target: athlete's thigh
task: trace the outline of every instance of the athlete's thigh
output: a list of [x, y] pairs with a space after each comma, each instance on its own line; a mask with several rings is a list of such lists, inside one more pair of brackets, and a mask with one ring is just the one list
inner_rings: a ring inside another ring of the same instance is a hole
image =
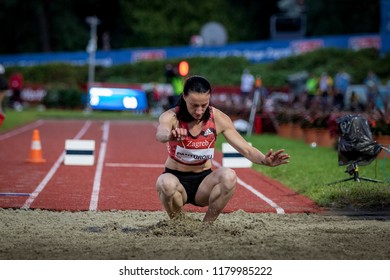
[[204, 178], [198, 189], [195, 199], [196, 203], [200, 205], [205, 206], [209, 204], [209, 200], [211, 192], [217, 187], [216, 191], [221, 191], [221, 184], [227, 184], [227, 181], [234, 182], [234, 187], [236, 182], [236, 174], [231, 168], [221, 167], [214, 171], [210, 174]]
[[162, 191], [168, 195], [170, 195], [169, 192], [175, 192], [177, 191], [182, 194], [185, 202], [187, 199], [187, 194], [185, 190], [185, 189], [176, 176], [170, 173], [164, 173], [159, 176], [157, 180], [156, 185], [157, 189]]
[[195, 197], [195, 202], [199, 205], [204, 206], [208, 205], [209, 201], [209, 198], [211, 193], [214, 188], [220, 181], [221, 174], [223, 170], [219, 169], [217, 169], [205, 177], [199, 186], [198, 190]]

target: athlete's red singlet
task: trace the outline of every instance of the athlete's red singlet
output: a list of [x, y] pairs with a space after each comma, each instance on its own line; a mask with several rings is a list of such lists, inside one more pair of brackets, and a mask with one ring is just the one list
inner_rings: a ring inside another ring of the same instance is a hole
[[[184, 140], [180, 141], [169, 141], [167, 145], [169, 156], [173, 159], [183, 164], [190, 165], [200, 165], [204, 164], [207, 160], [212, 159], [214, 155], [214, 148], [217, 136], [216, 129], [212, 107], [209, 107], [210, 112], [210, 116], [209, 121], [203, 122], [201, 132], [196, 136], [191, 135], [188, 128], [188, 123], [183, 122], [179, 121], [178, 127], [187, 129], [188, 133]], [[178, 108], [176, 106], [175, 111], [177, 112]]]

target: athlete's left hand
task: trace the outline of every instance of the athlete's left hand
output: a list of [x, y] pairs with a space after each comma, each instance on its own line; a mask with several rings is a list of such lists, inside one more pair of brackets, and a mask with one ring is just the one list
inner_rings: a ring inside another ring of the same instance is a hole
[[270, 149], [265, 156], [265, 157], [263, 160], [263, 164], [271, 167], [289, 163], [289, 158], [291, 157], [287, 154], [283, 152], [286, 151], [283, 149], [279, 150], [275, 152], [274, 153], [272, 149]]

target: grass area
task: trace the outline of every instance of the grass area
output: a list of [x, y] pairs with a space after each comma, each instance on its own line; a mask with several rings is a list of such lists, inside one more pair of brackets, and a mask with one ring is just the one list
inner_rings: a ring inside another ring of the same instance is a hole
[[[390, 159], [377, 159], [369, 165], [359, 167], [359, 176], [373, 178], [384, 181], [384, 183], [360, 182], [351, 181], [328, 185], [330, 183], [350, 177], [345, 166], [338, 166], [338, 157], [336, 149], [321, 147], [312, 148], [300, 140], [285, 139], [272, 134], [263, 134], [261, 135], [253, 135], [246, 140], [265, 153], [271, 148], [275, 150], [283, 148], [292, 157], [289, 164], [273, 168], [262, 166], [254, 166], [253, 168], [268, 176], [278, 180], [292, 189], [312, 199], [321, 206], [330, 207], [365, 209], [390, 209]], [[148, 115], [125, 112], [94, 112], [87, 113], [80, 111], [47, 110], [41, 112], [34, 109], [18, 112], [11, 110], [6, 111], [6, 120], [0, 128], [1, 133], [38, 119], [102, 119], [106, 120], [129, 119], [154, 119]], [[222, 137], [218, 137], [217, 148], [221, 149], [221, 144], [226, 140]]]
[[[338, 166], [338, 152], [333, 148], [319, 147], [313, 148], [306, 144], [301, 140], [293, 140], [271, 135], [264, 134], [262, 135], [253, 135], [246, 140], [265, 153], [271, 148], [275, 150], [284, 148], [291, 157], [289, 164], [271, 168], [258, 165], [254, 166], [255, 169], [270, 177], [274, 178], [298, 192], [309, 197], [321, 206], [328, 207], [332, 207], [366, 209], [389, 209], [390, 205], [390, 161], [387, 159], [375, 159], [371, 164], [364, 166], [359, 166], [359, 176], [372, 178], [384, 181], [383, 183], [376, 183], [364, 181], [358, 182], [351, 180], [351, 181], [328, 185], [330, 183], [351, 177], [345, 171], [347, 166]], [[219, 146], [225, 139], [219, 139]]]
[[17, 127], [34, 121], [39, 118], [37, 113], [39, 112], [30, 110], [28, 111], [17, 112], [13, 110], [7, 110], [3, 113], [5, 113], [6, 118], [0, 128], [0, 133], [10, 130]]
[[128, 119], [135, 120], [150, 120], [154, 118], [147, 114], [143, 114], [131, 112], [105, 111], [91, 111], [89, 112], [81, 110], [65, 110], [53, 109], [41, 111], [36, 108], [30, 108], [32, 109], [24, 110], [19, 112], [11, 109], [9, 109], [5, 112], [6, 118], [3, 124], [0, 128], [0, 133], [5, 132], [12, 129], [30, 122], [40, 119], [77, 119], [84, 120], [82, 119], [97, 120], [124, 120]]

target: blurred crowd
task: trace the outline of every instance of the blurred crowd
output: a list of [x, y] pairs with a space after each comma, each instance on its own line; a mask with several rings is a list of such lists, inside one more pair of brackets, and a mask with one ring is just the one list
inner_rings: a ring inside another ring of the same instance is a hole
[[305, 90], [301, 100], [305, 105], [303, 106], [307, 109], [313, 109], [320, 110], [323, 112], [346, 111], [357, 112], [372, 112], [378, 105], [383, 107], [384, 103], [388, 104], [390, 93], [390, 81], [386, 84], [388, 86], [382, 85], [380, 78], [371, 70], [369, 70], [364, 80], [358, 85], [351, 85], [351, 75], [341, 68], [334, 77], [330, 76], [327, 72], [323, 72], [319, 77], [314, 75], [313, 73], [309, 73], [305, 85]]

